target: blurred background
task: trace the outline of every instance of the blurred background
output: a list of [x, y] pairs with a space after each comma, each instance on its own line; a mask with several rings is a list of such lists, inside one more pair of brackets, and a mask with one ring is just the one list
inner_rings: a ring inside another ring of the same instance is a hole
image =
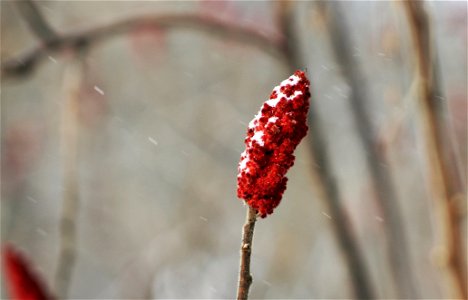
[[[296, 164], [289, 172], [288, 190], [274, 214], [256, 223], [252, 259], [251, 298], [400, 298], [423, 299], [466, 298], [467, 44], [467, 2], [370, 2], [144, 1], [1, 1], [1, 243], [12, 244], [28, 256], [32, 267], [60, 298], [101, 299], [136, 298], [235, 298], [241, 234], [246, 208], [236, 196], [237, 167], [247, 126], [275, 85], [298, 69], [305, 69], [311, 80], [310, 133], [296, 150]], [[9, 298], [3, 277], [1, 298]]]

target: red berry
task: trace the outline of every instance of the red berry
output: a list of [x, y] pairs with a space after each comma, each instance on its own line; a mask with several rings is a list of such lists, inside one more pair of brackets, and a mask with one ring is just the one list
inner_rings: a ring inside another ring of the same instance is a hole
[[295, 156], [293, 154], [294, 150], [307, 133], [308, 128], [306, 122], [309, 105], [310, 94], [309, 89], [310, 83], [304, 72], [298, 70], [291, 76], [274, 89], [269, 98], [262, 106], [255, 118], [250, 122], [245, 141], [246, 149], [241, 155], [238, 171], [238, 197], [244, 199], [246, 203], [256, 210], [261, 217], [265, 217], [273, 212], [280, 202], [286, 187], [287, 178], [285, 176], [288, 170], [294, 163]]

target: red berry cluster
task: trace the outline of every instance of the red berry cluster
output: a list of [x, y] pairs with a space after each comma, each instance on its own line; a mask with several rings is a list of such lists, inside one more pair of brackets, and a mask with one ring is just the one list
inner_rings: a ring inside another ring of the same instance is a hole
[[47, 300], [55, 298], [48, 294], [44, 285], [40, 281], [39, 277], [31, 269], [29, 264], [22, 254], [20, 253], [11, 246], [6, 246], [3, 250], [3, 254], [6, 282], [11, 299], [32, 300]]
[[295, 157], [293, 153], [298, 144], [306, 136], [308, 128], [306, 122], [310, 96], [309, 87], [310, 83], [304, 72], [298, 70], [291, 76], [274, 89], [269, 100], [264, 103], [256, 117], [250, 122], [245, 141], [246, 149], [241, 155], [238, 171], [238, 197], [244, 199], [248, 205], [255, 209], [262, 218], [273, 212], [280, 202], [286, 187], [287, 179], [286, 174], [289, 168], [293, 166]]

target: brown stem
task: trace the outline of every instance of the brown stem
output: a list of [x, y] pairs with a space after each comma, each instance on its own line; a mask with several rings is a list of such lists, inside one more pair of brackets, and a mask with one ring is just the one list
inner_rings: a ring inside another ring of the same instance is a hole
[[404, 6], [411, 30], [416, 60], [416, 74], [419, 85], [419, 101], [421, 129], [425, 144], [426, 157], [429, 168], [430, 187], [432, 190], [438, 236], [438, 240], [436, 248], [439, 258], [438, 262], [445, 276], [450, 292], [450, 297], [467, 299], [466, 270], [465, 252], [463, 245], [463, 240], [459, 218], [459, 205], [458, 200], [466, 194], [465, 188], [454, 164], [456, 160], [452, 147], [453, 143], [447, 140], [450, 136], [447, 129], [446, 110], [441, 107], [442, 103], [437, 97], [438, 85], [436, 67], [433, 63], [436, 59], [435, 51], [431, 39], [431, 31], [429, 17], [425, 11], [423, 2], [415, 1], [403, 1]]
[[252, 243], [254, 230], [257, 214], [255, 210], [248, 206], [246, 221], [243, 227], [241, 250], [240, 266], [238, 287], [237, 294], [237, 300], [243, 300], [248, 299], [248, 295], [250, 286], [252, 282], [252, 277], [250, 273], [250, 266]]
[[64, 183], [64, 189], [62, 211], [60, 222], [60, 245], [57, 269], [55, 276], [55, 289], [60, 298], [66, 298], [68, 291], [75, 262], [76, 253], [77, 231], [77, 226], [76, 221], [78, 216], [79, 204], [78, 165], [78, 151], [79, 129], [78, 117], [79, 109], [79, 95], [83, 78], [83, 59], [80, 57], [74, 57], [65, 71], [64, 82], [64, 97], [62, 115], [62, 133], [61, 140]]
[[284, 61], [284, 54], [281, 47], [281, 43], [279, 38], [248, 28], [229, 23], [217, 17], [215, 17], [186, 13], [188, 14], [169, 14], [150, 16], [144, 16], [134, 17], [89, 29], [72, 31], [62, 34], [52, 43], [41, 44], [14, 57], [3, 61], [1, 65], [1, 74], [3, 78], [19, 76], [29, 74], [40, 60], [46, 58], [48, 53], [52, 51], [62, 51], [70, 47], [76, 49], [86, 44], [91, 46], [98, 42], [116, 35], [125, 33], [141, 26], [149, 26], [164, 30], [171, 29], [181, 29], [192, 30], [206, 33], [218, 38], [234, 40], [255, 47], [276, 58]]

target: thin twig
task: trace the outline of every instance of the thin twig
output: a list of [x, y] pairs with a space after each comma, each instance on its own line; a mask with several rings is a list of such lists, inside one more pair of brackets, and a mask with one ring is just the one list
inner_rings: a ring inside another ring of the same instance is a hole
[[[308, 136], [310, 151], [315, 167], [311, 169], [314, 185], [320, 198], [323, 199], [333, 220], [332, 226], [349, 271], [355, 297], [359, 299], [372, 299], [374, 294], [369, 278], [362, 254], [356, 241], [352, 228], [348, 223], [346, 214], [341, 203], [341, 197], [338, 185], [335, 179], [328, 155], [326, 144], [322, 135], [321, 122], [318, 112], [317, 104], [312, 94], [308, 119], [309, 131]], [[305, 66], [305, 62], [299, 50], [300, 46], [296, 31], [294, 27], [292, 12], [293, 7], [292, 2], [286, 1], [278, 2], [277, 15], [283, 35], [286, 39], [285, 44], [285, 49], [286, 55], [289, 61], [289, 66], [292, 71]], [[311, 92], [315, 89], [311, 88]]]
[[60, 245], [57, 269], [55, 277], [55, 289], [60, 298], [66, 298], [70, 284], [73, 269], [75, 264], [77, 236], [77, 220], [79, 208], [78, 164], [78, 152], [79, 130], [78, 116], [79, 112], [79, 95], [82, 84], [83, 77], [84, 59], [81, 57], [74, 57], [65, 71], [64, 80], [64, 92], [65, 98], [63, 102], [62, 117], [62, 135], [61, 140], [64, 183], [63, 205], [60, 223]]
[[407, 239], [402, 224], [401, 210], [399, 206], [394, 183], [389, 170], [384, 164], [387, 160], [374, 141], [374, 136], [369, 112], [366, 106], [369, 98], [366, 89], [366, 82], [362, 71], [352, 55], [352, 44], [349, 33], [345, 31], [347, 27], [345, 18], [341, 11], [339, 2], [328, 3], [324, 2], [319, 2], [318, 6], [323, 14], [327, 14], [327, 22], [332, 51], [341, 68], [344, 79], [349, 85], [351, 89], [350, 102], [350, 107], [357, 129], [358, 139], [364, 150], [372, 184], [375, 188], [377, 202], [381, 209], [384, 218], [388, 221], [384, 227], [388, 239], [387, 243], [388, 253], [393, 278], [401, 298], [418, 298], [412, 274]]
[[438, 244], [436, 248], [439, 255], [439, 264], [447, 281], [450, 297], [467, 299], [466, 265], [462, 234], [458, 217], [459, 211], [457, 200], [467, 194], [459, 174], [453, 165], [456, 160], [453, 156], [454, 152], [450, 147], [454, 144], [444, 142], [448, 138], [445, 110], [441, 108], [442, 103], [437, 97], [436, 91], [438, 86], [436, 69], [433, 63], [436, 57], [431, 35], [430, 20], [424, 8], [424, 3], [416, 1], [403, 1], [404, 6], [411, 30], [416, 60], [416, 69], [419, 86], [419, 104], [421, 119], [422, 135], [424, 139], [427, 163], [429, 167], [430, 186], [433, 194], [434, 207], [436, 215], [436, 225], [438, 229]]
[[67, 48], [78, 48], [84, 44], [92, 46], [98, 42], [111, 37], [128, 32], [135, 28], [143, 26], [155, 27], [159, 29], [182, 29], [193, 30], [206, 33], [218, 38], [234, 40], [256, 48], [284, 62], [284, 54], [281, 47], [281, 38], [277, 37], [246, 27], [227, 22], [217, 17], [192, 14], [164, 14], [166, 15], [144, 16], [134, 17], [127, 19], [89, 29], [73, 31], [61, 34], [59, 38], [54, 40], [54, 43], [41, 44], [14, 57], [6, 60], [1, 65], [1, 74], [3, 78], [13, 77], [25, 75], [31, 72], [39, 61], [48, 56], [46, 54], [52, 51], [61, 51]]
[[252, 247], [252, 243], [254, 230], [257, 214], [255, 210], [248, 206], [246, 217], [246, 221], [243, 227], [241, 250], [240, 266], [238, 287], [237, 294], [237, 300], [243, 300], [248, 299], [249, 289], [252, 282], [252, 277], [250, 273], [250, 263]]

